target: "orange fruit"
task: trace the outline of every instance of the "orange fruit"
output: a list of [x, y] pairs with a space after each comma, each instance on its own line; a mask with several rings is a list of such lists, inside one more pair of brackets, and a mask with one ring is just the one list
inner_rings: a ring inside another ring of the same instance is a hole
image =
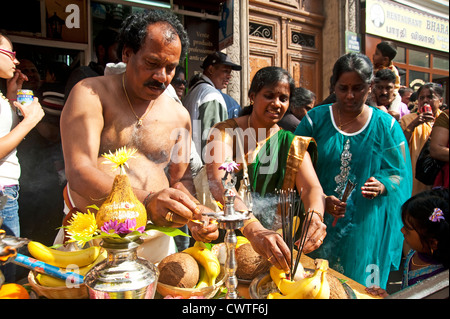
[[0, 299], [29, 299], [29, 294], [27, 290], [21, 285], [13, 283], [7, 283], [9, 284], [4, 284], [0, 289]]

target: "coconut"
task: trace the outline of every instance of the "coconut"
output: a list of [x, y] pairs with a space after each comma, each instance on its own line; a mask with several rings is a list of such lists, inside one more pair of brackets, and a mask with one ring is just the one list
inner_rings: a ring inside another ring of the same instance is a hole
[[332, 275], [327, 272], [326, 277], [330, 287], [330, 299], [348, 299], [348, 296], [343, 285], [340, 280], [336, 277]]
[[255, 251], [250, 243], [247, 243], [242, 245], [236, 249], [236, 255], [237, 265], [236, 276], [241, 279], [247, 280], [251, 280], [263, 272], [267, 272], [271, 264], [265, 258], [260, 255]]
[[145, 227], [147, 223], [147, 214], [146, 209], [142, 203], [137, 198], [134, 193], [127, 175], [116, 175], [114, 181], [112, 189], [106, 200], [104, 201], [96, 215], [96, 221], [99, 228], [103, 226], [105, 222], [112, 221], [124, 222], [127, 219], [136, 219], [136, 229], [143, 226]]
[[159, 281], [164, 284], [177, 287], [184, 288], [193, 288], [197, 283], [199, 279], [199, 267], [195, 259], [190, 255], [186, 253], [181, 252], [175, 253], [166, 257], [159, 263], [158, 268], [160, 273], [159, 277]]
[[111, 192], [99, 209], [96, 215], [96, 222], [99, 229], [107, 222], [114, 221], [121, 223], [127, 220], [135, 220], [136, 224], [135, 229], [146, 226], [147, 222], [147, 214], [146, 209], [143, 204], [139, 201], [134, 192], [129, 179], [125, 172], [126, 161], [136, 153], [137, 149], [129, 150], [124, 147], [119, 149], [114, 153], [105, 154], [101, 155], [106, 158], [114, 164], [116, 164], [116, 168], [120, 168], [120, 174], [116, 175], [113, 184]]

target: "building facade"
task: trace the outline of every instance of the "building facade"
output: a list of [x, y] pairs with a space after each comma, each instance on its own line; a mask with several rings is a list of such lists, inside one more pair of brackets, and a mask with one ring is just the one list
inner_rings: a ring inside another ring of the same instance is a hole
[[[86, 64], [96, 59], [92, 41], [102, 28], [119, 29], [121, 23], [126, 16], [136, 11], [159, 7], [174, 11], [184, 24], [191, 40], [191, 47], [184, 65], [188, 78], [201, 71], [199, 66], [206, 55], [216, 50], [222, 50], [243, 67], [242, 72], [235, 72], [227, 92], [244, 106], [248, 104], [247, 94], [251, 78], [259, 68], [270, 65], [280, 66], [290, 71], [298, 86], [306, 87], [316, 93], [319, 102], [330, 94], [329, 80], [334, 63], [339, 56], [350, 51], [360, 52], [372, 57], [376, 44], [383, 40], [392, 40], [398, 45], [399, 52], [394, 62], [401, 71], [403, 85], [415, 88], [428, 81], [438, 82], [445, 86], [448, 93], [448, 0], [222, 0], [18, 0], [5, 2], [2, 6], [0, 29], [11, 37], [19, 57], [25, 55], [32, 58], [41, 71], [49, 59], [62, 61], [73, 67]], [[18, 7], [28, 7], [21, 14], [20, 21], [11, 13]]]

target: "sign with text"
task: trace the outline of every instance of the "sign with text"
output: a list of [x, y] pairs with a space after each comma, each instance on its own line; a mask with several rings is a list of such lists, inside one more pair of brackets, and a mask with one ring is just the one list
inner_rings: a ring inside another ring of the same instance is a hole
[[386, 0], [366, 0], [366, 33], [389, 39], [440, 51], [449, 52], [449, 23], [448, 19], [441, 18], [416, 9]]
[[361, 42], [359, 34], [353, 32], [347, 31], [345, 32], [346, 36], [346, 43], [345, 41], [346, 47], [346, 52], [351, 52], [360, 53], [361, 51]]
[[185, 26], [190, 40], [190, 46], [187, 59], [188, 63], [188, 73], [187, 78], [188, 80], [194, 75], [202, 72], [201, 66], [206, 56], [218, 50], [218, 21], [208, 20], [203, 20], [187, 16], [184, 19]]

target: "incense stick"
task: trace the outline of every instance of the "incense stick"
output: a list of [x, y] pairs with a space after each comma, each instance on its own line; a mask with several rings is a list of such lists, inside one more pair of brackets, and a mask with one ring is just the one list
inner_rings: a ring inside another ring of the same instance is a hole
[[[293, 270], [296, 266], [293, 255], [294, 247], [295, 228], [294, 221], [300, 220], [299, 216], [300, 216], [301, 207], [300, 200], [296, 200], [296, 191], [289, 189], [287, 190], [283, 190], [277, 191], [278, 197], [278, 208], [280, 212], [281, 222], [282, 237], [289, 249], [291, 253], [291, 259], [289, 264], [290, 274], [291, 275]], [[302, 189], [300, 191], [300, 199], [301, 197]]]
[[309, 210], [305, 217], [305, 219], [303, 223], [301, 236], [300, 241], [300, 243], [294, 267], [292, 275], [292, 279], [294, 277], [297, 270], [301, 255], [306, 241], [307, 235], [311, 222], [313, 215]]
[[[341, 199], [342, 202], [346, 202], [348, 198], [352, 192], [355, 188], [356, 187], [356, 183], [354, 183], [348, 179], [346, 185], [346, 186]], [[335, 227], [338, 220], [338, 218], [335, 218], [332, 224], [332, 227]]]

